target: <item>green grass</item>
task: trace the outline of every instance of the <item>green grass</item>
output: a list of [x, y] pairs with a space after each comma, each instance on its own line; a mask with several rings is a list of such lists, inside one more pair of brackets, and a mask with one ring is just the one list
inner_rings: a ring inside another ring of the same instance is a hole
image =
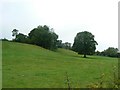
[[67, 72], [71, 82], [72, 87], [76, 87], [85, 88], [88, 84], [93, 83], [97, 81], [96, 78], [97, 78], [103, 73], [105, 73], [106, 77], [105, 79], [107, 80], [109, 76], [110, 76], [112, 71], [112, 68], [115, 64], [117, 67], [118, 60], [117, 58], [113, 58], [97, 56], [88, 56], [88, 58], [83, 58], [83, 56], [76, 53], [72, 51], [63, 49], [58, 49], [57, 51], [53, 52], [37, 46], [26, 44], [11, 42], [2, 42], [2, 58], [2, 70], [3, 75], [2, 80], [3, 78], [2, 87], [5, 88], [51, 88], [57, 88], [61, 87], [63, 88], [67, 87], [66, 81], [65, 72]]

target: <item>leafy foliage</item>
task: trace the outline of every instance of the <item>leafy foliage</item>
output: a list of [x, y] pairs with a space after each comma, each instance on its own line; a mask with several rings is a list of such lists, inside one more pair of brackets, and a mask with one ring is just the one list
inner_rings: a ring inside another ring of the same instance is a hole
[[18, 30], [16, 29], [15, 29], [11, 32], [13, 33], [12, 36], [15, 36], [15, 39], [12, 40], [16, 42], [27, 43], [37, 45], [47, 49], [53, 50], [57, 49], [57, 42], [58, 36], [53, 30], [53, 28], [51, 29], [47, 26], [46, 25], [42, 26], [39, 25], [37, 28], [35, 28], [29, 32], [31, 33], [28, 34], [28, 36], [21, 33], [18, 34]]
[[16, 36], [18, 34], [18, 30], [17, 29], [13, 29], [12, 34], [12, 36]]
[[92, 33], [85, 31], [83, 32], [81, 32], [77, 33], [76, 38], [75, 36], [74, 43], [72, 49], [80, 54], [84, 54], [84, 57], [86, 57], [86, 55], [89, 55], [94, 53], [96, 48], [97, 43], [94, 39], [94, 35], [92, 35]]
[[21, 33], [17, 34], [19, 35], [16, 35], [15, 41], [18, 42], [22, 42], [23, 43], [27, 42], [27, 35], [25, 35]]
[[104, 51], [104, 52], [106, 56], [115, 57], [117, 56], [118, 49], [117, 48], [109, 47], [109, 48]]
[[58, 48], [62, 48], [62, 40], [57, 40], [57, 46]]
[[67, 42], [66, 42], [62, 44], [62, 47], [66, 49], [71, 49], [71, 43]]
[[119, 51], [118, 48], [110, 47], [109, 48], [101, 52], [97, 51], [96, 54], [97, 55], [105, 56], [112, 57], [120, 57], [120, 53], [117, 51]]
[[62, 43], [62, 40], [57, 40], [57, 47], [60, 48], [71, 49], [71, 43], [68, 42]]
[[40, 46], [47, 49], [51, 49], [52, 50], [57, 48], [56, 45], [58, 36], [55, 32], [51, 31], [50, 30], [48, 26], [44, 25], [45, 26], [38, 26], [38, 27], [33, 29], [29, 34], [28, 38], [30, 39], [30, 43], [33, 44]]
[[4, 38], [5, 39], [0, 39], [0, 41], [10, 41], [8, 39]]

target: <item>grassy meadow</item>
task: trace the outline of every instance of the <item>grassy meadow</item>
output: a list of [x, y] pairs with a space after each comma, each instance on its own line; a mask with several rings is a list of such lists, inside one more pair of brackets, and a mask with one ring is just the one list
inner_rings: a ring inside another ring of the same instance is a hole
[[112, 74], [113, 66], [117, 66], [118, 64], [118, 59], [116, 58], [105, 57], [99, 56], [88, 56], [87, 58], [83, 58], [83, 56], [76, 53], [72, 51], [63, 49], [58, 49], [58, 50], [54, 52], [54, 51], [47, 50], [38, 46], [26, 44], [11, 42], [4, 41], [3, 43], [2, 41], [2, 75], [3, 73], [2, 82], [2, 87], [5, 88], [61, 88], [65, 88], [67, 87], [66, 78], [66, 71], [68, 74], [68, 76], [71, 83], [71, 87], [78, 88], [84, 88], [88, 86], [86, 85], [99, 81], [95, 78], [98, 78], [102, 73], [103, 75], [104, 72], [105, 76], [104, 80], [109, 80], [110, 76], [111, 78], [113, 77]]

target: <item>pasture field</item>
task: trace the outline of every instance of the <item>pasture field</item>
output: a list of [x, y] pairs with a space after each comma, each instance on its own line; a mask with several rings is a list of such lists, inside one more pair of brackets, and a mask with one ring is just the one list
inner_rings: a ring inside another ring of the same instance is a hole
[[67, 87], [66, 78], [66, 71], [68, 74], [68, 76], [71, 83], [71, 87], [78, 88], [84, 88], [88, 85], [97, 81], [97, 79], [100, 75], [104, 73], [105, 75], [105, 80], [109, 80], [110, 76], [111, 78], [113, 77], [112, 74], [113, 66], [116, 66], [117, 68], [118, 63], [118, 59], [116, 58], [105, 57], [99, 56], [88, 56], [87, 58], [83, 58], [83, 56], [76, 53], [72, 51], [63, 49], [59, 49], [55, 51], [53, 51], [47, 50], [38, 46], [26, 44], [11, 42], [3, 41], [2, 44], [2, 87], [5, 88], [65, 88]]

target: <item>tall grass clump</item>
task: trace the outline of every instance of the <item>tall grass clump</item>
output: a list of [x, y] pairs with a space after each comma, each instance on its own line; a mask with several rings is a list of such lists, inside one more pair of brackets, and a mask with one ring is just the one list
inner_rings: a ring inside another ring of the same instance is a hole
[[[120, 78], [118, 76], [118, 68], [115, 66], [114, 65], [111, 73], [111, 75], [106, 75], [108, 74], [103, 73], [99, 76], [96, 78], [95, 77], [96, 81], [96, 82], [86, 85], [88, 89], [89, 88], [93, 89], [96, 88], [102, 89], [105, 88], [111, 88], [113, 90], [119, 89], [120, 87]], [[70, 76], [69, 78], [67, 71], [65, 74], [66, 80], [66, 82], [68, 90], [72, 90], [72, 86], [71, 88], [72, 85], [70, 80]], [[108, 77], [108, 79], [107, 80], [104, 78]]]
[[[115, 89], [120, 88], [120, 79], [118, 77], [118, 70], [116, 66], [113, 66], [113, 69], [111, 73], [113, 73], [109, 76], [107, 74], [103, 73], [97, 78], [96, 77], [97, 81], [98, 82], [90, 84], [86, 87], [91, 88], [114, 88], [112, 89], [117, 88]], [[105, 80], [105, 77], [109, 77], [110, 78], [107, 80]]]

